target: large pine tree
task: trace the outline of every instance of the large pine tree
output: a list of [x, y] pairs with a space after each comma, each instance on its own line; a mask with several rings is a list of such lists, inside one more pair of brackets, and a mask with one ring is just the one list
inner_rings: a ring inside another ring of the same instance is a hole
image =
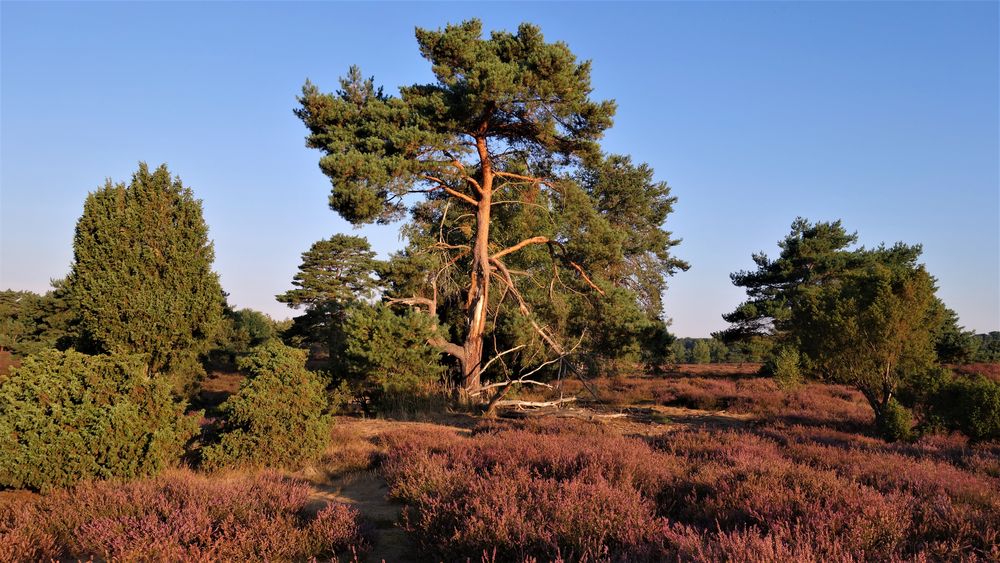
[[[405, 230], [411, 245], [387, 267], [394, 301], [419, 306], [451, 327], [451, 339], [433, 342], [461, 366], [460, 386], [473, 395], [480, 387], [486, 341], [505, 331], [529, 335], [560, 355], [572, 345], [560, 337], [587, 329], [595, 318], [607, 319], [621, 308], [606, 303], [637, 302], [636, 292], [642, 293], [646, 318], [659, 315], [662, 275], [685, 265], [670, 258], [667, 250], [676, 243], [661, 226], [673, 203], [664, 185], [652, 183], [649, 167], [634, 167], [625, 158], [605, 161], [597, 142], [612, 121], [614, 102], [591, 100], [590, 62], [579, 62], [563, 42], [546, 43], [538, 27], [523, 23], [515, 33], [496, 31], [484, 39], [480, 22], [473, 20], [439, 30], [416, 30], [420, 53], [431, 63], [436, 81], [402, 88], [398, 97], [388, 95], [353, 67], [335, 94], [324, 94], [307, 81], [296, 113], [310, 130], [306, 145], [324, 152], [319, 165], [332, 181], [331, 208], [353, 223], [386, 222], [403, 217], [416, 192], [427, 197], [412, 207], [413, 221]], [[625, 179], [626, 191], [610, 185], [612, 194], [593, 185], [604, 176]], [[632, 230], [630, 212], [658, 235], [632, 241], [629, 236], [644, 237], [650, 232]], [[550, 298], [557, 290], [573, 296], [563, 299]], [[646, 199], [634, 200], [630, 189], [639, 190]], [[609, 213], [621, 219], [618, 224], [608, 221]], [[642, 319], [642, 311], [626, 319]], [[629, 260], [619, 259], [627, 249]]]

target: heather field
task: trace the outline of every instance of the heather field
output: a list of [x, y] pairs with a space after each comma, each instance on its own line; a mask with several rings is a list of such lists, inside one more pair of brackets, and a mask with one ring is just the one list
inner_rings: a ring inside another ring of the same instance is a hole
[[[339, 417], [333, 427], [331, 444], [317, 461], [299, 472], [252, 471], [212, 473], [182, 469], [132, 483], [92, 482], [43, 494], [12, 491], [0, 493], [0, 560], [84, 559], [170, 561], [183, 560], [576, 561], [996, 561], [1000, 556], [1000, 443], [971, 444], [960, 435], [930, 435], [911, 443], [889, 443], [869, 435], [872, 414], [861, 396], [850, 388], [813, 383], [788, 391], [752, 374], [758, 365], [728, 366], [683, 366], [658, 378], [638, 375], [563, 384], [562, 393], [579, 395], [578, 405], [538, 415], [514, 411], [492, 421], [461, 414], [433, 415], [419, 422]], [[224, 377], [213, 392], [226, 394]]]

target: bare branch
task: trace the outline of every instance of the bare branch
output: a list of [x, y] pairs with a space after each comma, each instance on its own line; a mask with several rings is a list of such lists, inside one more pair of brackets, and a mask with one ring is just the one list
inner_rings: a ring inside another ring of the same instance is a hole
[[581, 266], [576, 263], [572, 261], [568, 261], [571, 266], [578, 271], [585, 281], [594, 289], [603, 296], [607, 295], [602, 289], [595, 285], [587, 275]]
[[478, 202], [471, 197], [455, 190], [441, 179], [430, 175], [424, 175], [425, 179], [438, 184], [438, 188], [434, 188], [432, 191], [439, 189], [441, 189], [450, 195], [474, 206], [478, 206]]
[[494, 171], [495, 174], [502, 177], [511, 178], [519, 180], [553, 186], [552, 182], [544, 178], [527, 176], [508, 172]]
[[522, 313], [529, 321], [535, 330], [550, 347], [560, 355], [564, 353], [564, 348], [535, 321], [523, 297], [517, 289], [509, 271], [504, 264], [494, 257], [490, 257], [490, 262], [501, 272], [501, 278], [508, 286], [511, 292], [517, 299], [519, 304], [519, 308]]
[[536, 236], [522, 241], [514, 245], [495, 254], [491, 258], [491, 260], [499, 258], [532, 244], [547, 244], [553, 242], [549, 238], [542, 236]]
[[519, 345], [519, 346], [506, 350], [500, 353], [492, 358], [480, 369], [481, 373], [486, 371], [487, 368], [495, 361], [499, 359], [506, 354], [511, 353], [525, 347], [525, 345]]
[[497, 401], [494, 405], [494, 407], [503, 407], [507, 406], [519, 408], [542, 408], [555, 406], [576, 401], [577, 397], [570, 397], [549, 401], [534, 401], [512, 400], [507, 400]]
[[428, 298], [420, 297], [412, 297], [408, 298], [394, 298], [388, 300], [388, 304], [421, 305], [427, 306], [429, 309], [433, 310], [435, 305], [434, 301]]

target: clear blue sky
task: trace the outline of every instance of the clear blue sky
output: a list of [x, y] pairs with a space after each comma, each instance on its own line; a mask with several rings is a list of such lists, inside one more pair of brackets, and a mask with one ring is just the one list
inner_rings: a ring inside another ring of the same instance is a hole
[[[720, 316], [743, 298], [727, 274], [750, 266], [753, 251], [772, 253], [796, 216], [828, 220], [839, 218], [868, 245], [899, 241], [924, 244], [924, 262], [939, 281], [939, 294], [970, 330], [1000, 330], [1000, 112], [997, 3], [587, 3], [511, 4], [171, 3], [4, 3], [0, 4], [0, 223], [0, 287], [46, 291], [49, 279], [65, 276], [72, 258], [72, 234], [86, 194], [107, 179], [127, 180], [139, 161], [166, 163], [202, 200], [216, 250], [216, 269], [234, 305], [259, 309], [281, 319], [296, 314], [272, 298], [289, 287], [301, 254], [312, 242], [351, 228], [326, 207], [329, 184], [316, 165], [320, 154], [304, 147], [304, 128], [291, 112], [306, 76], [328, 91], [352, 63], [394, 92], [398, 85], [430, 81], [430, 68], [417, 52], [412, 30], [479, 16], [487, 27], [512, 29], [523, 20], [540, 25], [548, 40], [564, 40], [579, 57], [593, 60], [594, 96], [618, 100], [619, 111], [604, 147], [649, 162], [680, 198], [667, 226], [685, 241], [676, 250], [693, 268], [671, 279], [665, 306], [678, 336], [703, 336], [724, 326]], [[396, 227], [362, 230], [383, 255], [400, 245]]]

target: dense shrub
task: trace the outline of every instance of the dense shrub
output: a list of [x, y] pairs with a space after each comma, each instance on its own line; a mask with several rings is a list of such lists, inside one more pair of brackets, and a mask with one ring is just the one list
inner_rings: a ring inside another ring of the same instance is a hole
[[911, 412], [892, 397], [883, 408], [881, 413], [876, 419], [876, 425], [878, 434], [886, 440], [890, 442], [910, 440], [913, 436], [913, 418]]
[[128, 484], [88, 483], [43, 497], [0, 505], [0, 561], [54, 560], [163, 561], [215, 561], [302, 560], [362, 552], [368, 544], [363, 535], [356, 510], [335, 502], [324, 507], [310, 505], [310, 489], [306, 483], [271, 474], [215, 481], [183, 470], [152, 479]]
[[931, 410], [946, 428], [960, 431], [974, 440], [1000, 439], [1000, 385], [982, 376], [977, 375], [970, 377], [957, 377], [945, 383], [932, 399]]
[[445, 369], [440, 360], [440, 351], [427, 343], [437, 335], [434, 319], [425, 314], [410, 311], [399, 314], [385, 305], [370, 306], [358, 304], [349, 310], [343, 328], [345, 343], [342, 361], [351, 380], [351, 386], [362, 405], [368, 412], [389, 413], [403, 413], [420, 409], [424, 405], [436, 405], [442, 389], [441, 382]]
[[184, 416], [184, 405], [173, 401], [169, 384], [162, 379], [148, 378], [142, 357], [110, 356], [90, 356], [71, 351], [63, 352], [50, 350], [25, 359], [23, 364], [0, 382], [0, 486], [39, 489], [69, 485], [83, 478], [132, 478], [153, 474], [178, 460], [186, 442], [198, 432], [196, 418]]
[[249, 355], [239, 361], [240, 368], [250, 372], [238, 391], [220, 406], [223, 418], [218, 429], [220, 436], [217, 442], [202, 448], [202, 462], [205, 467], [214, 469], [226, 466], [251, 466], [294, 467], [319, 457], [329, 442], [331, 419], [327, 412], [328, 402], [324, 381], [316, 374], [305, 369], [305, 353], [272, 340], [253, 349]]

